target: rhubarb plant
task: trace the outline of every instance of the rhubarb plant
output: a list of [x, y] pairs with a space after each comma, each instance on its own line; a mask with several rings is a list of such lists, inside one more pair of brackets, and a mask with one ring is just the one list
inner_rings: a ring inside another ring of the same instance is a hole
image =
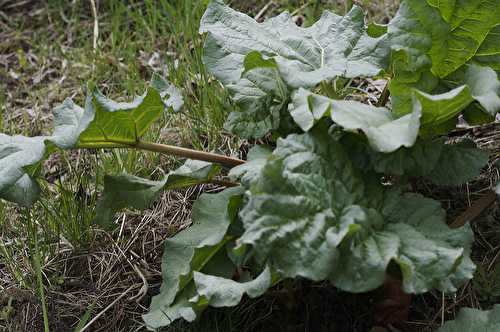
[[[452, 293], [473, 277], [475, 266], [470, 257], [473, 234], [469, 224], [455, 230], [447, 226], [445, 212], [439, 203], [414, 191], [414, 181], [426, 181], [439, 185], [459, 185], [475, 178], [488, 161], [489, 153], [478, 149], [472, 141], [447, 142], [446, 135], [461, 118], [472, 125], [494, 120], [500, 108], [500, 52], [497, 41], [500, 13], [492, 0], [459, 1], [403, 0], [395, 18], [385, 26], [367, 27], [361, 7], [354, 6], [344, 17], [327, 11], [311, 27], [298, 27], [288, 12], [260, 23], [216, 0], [209, 5], [201, 21], [200, 32], [205, 34], [204, 61], [206, 68], [229, 92], [235, 105], [224, 126], [235, 135], [245, 139], [265, 138], [269, 145], [255, 145], [244, 159], [143, 141], [144, 134], [166, 109], [177, 111], [182, 107], [181, 91], [156, 75], [146, 93], [130, 103], [117, 103], [91, 90], [83, 109], [68, 100], [54, 110], [54, 132], [51, 136], [31, 137], [0, 135], [0, 197], [30, 207], [37, 199], [43, 159], [59, 149], [131, 148], [171, 154], [188, 159], [182, 167], [155, 181], [128, 174], [109, 174], [104, 178], [104, 191], [97, 206], [97, 222], [111, 228], [113, 215], [123, 208], [146, 209], [164, 191], [209, 182], [223, 184], [219, 193], [203, 194], [194, 202], [191, 226], [165, 241], [162, 269], [163, 283], [159, 294], [152, 299], [150, 312], [142, 316], [148, 329], [161, 328], [181, 318], [193, 322], [206, 307], [236, 306], [244, 296], [257, 297], [284, 279], [300, 278], [329, 282], [339, 289], [353, 293], [366, 292], [381, 287], [388, 273], [401, 280], [403, 291], [417, 295], [434, 289]], [[388, 99], [383, 94], [376, 106], [348, 94], [356, 79], [386, 78]], [[227, 174], [232, 182], [215, 180], [221, 174]]]

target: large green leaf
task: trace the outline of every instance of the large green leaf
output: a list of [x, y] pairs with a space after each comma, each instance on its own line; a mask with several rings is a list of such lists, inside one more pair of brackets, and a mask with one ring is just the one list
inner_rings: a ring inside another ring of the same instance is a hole
[[225, 307], [237, 305], [246, 293], [250, 298], [254, 298], [260, 296], [265, 293], [272, 284], [272, 276], [269, 267], [266, 267], [262, 273], [255, 279], [247, 282], [237, 282], [230, 279], [209, 275], [199, 272], [194, 272], [194, 281], [197, 291], [199, 297], [204, 297], [210, 306], [217, 307]]
[[446, 291], [452, 291], [472, 277], [474, 266], [468, 257], [469, 248], [472, 241], [472, 232], [468, 226], [455, 230], [449, 229], [445, 222], [444, 213], [438, 202], [415, 195], [401, 195], [397, 190], [384, 187], [377, 183], [376, 177], [369, 175], [365, 178], [360, 171], [355, 169], [341, 144], [325, 133], [315, 130], [303, 135], [292, 135], [278, 141], [278, 146], [250, 187], [248, 202], [240, 213], [246, 231], [238, 241], [253, 246], [258, 259], [266, 261], [284, 277], [302, 276], [314, 280], [330, 279], [334, 285], [346, 291], [361, 292], [373, 289], [381, 285], [390, 261], [400, 267], [406, 292], [420, 293], [436, 288]]
[[228, 84], [227, 87], [232, 94], [233, 99], [240, 107], [240, 111], [230, 113], [225, 125], [228, 130], [244, 138], [259, 138], [271, 131], [279, 128], [282, 110], [286, 107], [289, 96], [289, 92], [278, 71], [276, 63], [273, 59], [265, 60], [259, 52], [251, 52], [246, 55], [244, 62], [244, 71], [240, 80], [234, 84]]
[[[142, 316], [148, 329], [157, 331], [157, 328], [169, 325], [176, 320], [181, 318], [189, 322], [194, 321], [208, 305], [206, 298], [199, 296], [193, 278], [186, 285], [175, 297], [174, 301], [168, 306], [161, 308], [161, 313], [157, 310]], [[218, 250], [203, 267], [201, 270], [205, 275], [216, 278], [220, 278], [227, 281], [233, 275], [235, 267], [227, 256], [224, 250]]]
[[[27, 206], [31, 205], [38, 198], [39, 188], [35, 180], [41, 168], [41, 162], [51, 153], [58, 149], [109, 147], [118, 147], [136, 143], [140, 137], [144, 134], [153, 121], [158, 118], [166, 106], [171, 107], [173, 101], [177, 107], [180, 102], [175, 98], [171, 102], [167, 96], [174, 88], [167, 82], [156, 76], [153, 86], [142, 97], [138, 97], [131, 103], [117, 103], [106, 98], [98, 91], [90, 92], [86, 101], [85, 110], [68, 99], [54, 109], [54, 129], [52, 135], [35, 137], [11, 136], [0, 134], [0, 197]], [[160, 83], [168, 89], [163, 91]]]
[[368, 172], [374, 171], [381, 174], [390, 175], [418, 177], [427, 175], [433, 171], [436, 166], [445, 145], [442, 139], [431, 140], [427, 139], [418, 139], [414, 145], [410, 148], [402, 147], [391, 153], [381, 153], [373, 150], [365, 141], [354, 135], [348, 134], [343, 137], [341, 142], [350, 153], [352, 157], [354, 165], [358, 168]]
[[[192, 285], [193, 271], [201, 271], [220, 250], [225, 248], [225, 244], [231, 239], [225, 234], [236, 215], [235, 207], [232, 201], [244, 192], [241, 187], [229, 188], [217, 194], [203, 194], [195, 203], [193, 207], [193, 225], [165, 241], [162, 263], [162, 272], [163, 282], [160, 294], [154, 297], [151, 304], [150, 312], [142, 317], [149, 328], [155, 328], [168, 325], [176, 318], [183, 317], [181, 308], [192, 307], [186, 301], [196, 294], [189, 290]], [[172, 317], [164, 312], [173, 312], [178, 314]]]
[[436, 95], [432, 95], [416, 90], [415, 91], [415, 95], [422, 106], [422, 113], [421, 124], [424, 129], [430, 130], [435, 127], [444, 124], [450, 120], [455, 118], [474, 100], [471, 95], [470, 89], [464, 85], [442, 94]]
[[[447, 24], [438, 24], [434, 21], [434, 26], [428, 26], [431, 31], [433, 39], [433, 45], [430, 50], [429, 54], [432, 60], [432, 71], [439, 77], [445, 77], [459, 68], [473, 57], [485, 40], [490, 31], [497, 25], [500, 24], [500, 8], [496, 0], [428, 0], [427, 2], [438, 9]], [[415, 0], [406, 0], [418, 13], [418, 15], [428, 15], [428, 11], [423, 9], [423, 1]], [[423, 16], [418, 17], [423, 20]]]
[[299, 89], [294, 96], [290, 109], [290, 113], [298, 125], [306, 132], [313, 127], [314, 123], [324, 116], [330, 116], [335, 123], [347, 130], [360, 130], [364, 132], [370, 144], [375, 150], [383, 152], [393, 152], [402, 146], [409, 147], [414, 144], [419, 132], [421, 111], [421, 105], [417, 102], [415, 102], [413, 113], [398, 118], [387, 108], [368, 105], [359, 102], [353, 101], [334, 100], [320, 95], [314, 94], [304, 89]]
[[430, 173], [426, 175], [430, 180], [437, 184], [448, 185], [457, 185], [462, 184], [479, 176], [481, 169], [488, 164], [489, 157], [489, 153], [478, 149], [474, 142], [466, 140], [456, 144], [446, 145], [443, 149], [438, 160], [435, 168]]
[[106, 175], [104, 179], [104, 192], [97, 205], [96, 216], [96, 221], [102, 225], [113, 226], [111, 222], [112, 216], [118, 211], [124, 208], [147, 209], [163, 190], [178, 189], [210, 181], [220, 170], [220, 166], [201, 161], [187, 160], [184, 165], [168, 174], [163, 180], [157, 181], [152, 181], [128, 174], [112, 175]]
[[495, 71], [500, 72], [500, 24], [499, 24], [491, 30], [487, 36], [485, 40], [477, 52], [473, 60], [483, 65], [488, 66], [494, 69]]
[[[493, 66], [497, 53], [496, 38], [497, 26], [500, 22], [500, 8], [491, 0], [461, 1], [457, 3], [453, 0], [430, 1], [410, 0], [404, 0], [396, 16], [388, 25], [388, 37], [393, 51], [392, 64], [394, 75], [390, 88], [394, 110], [399, 114], [405, 114], [411, 112], [411, 88], [415, 88], [425, 93], [443, 93], [436, 90], [440, 84], [440, 79], [446, 78], [451, 74], [460, 69], [466, 64], [474, 61]], [[456, 87], [462, 86], [465, 82], [457, 82]], [[481, 89], [485, 87], [479, 85]]]
[[[410, 92], [417, 98], [422, 107], [422, 113], [421, 124], [423, 132], [427, 134], [440, 134], [439, 128], [451, 121], [456, 120], [461, 113], [467, 109], [471, 112], [470, 104], [476, 101], [482, 106], [473, 110], [476, 112], [487, 112], [490, 116], [494, 116], [500, 109], [500, 82], [495, 71], [488, 67], [471, 64], [463, 67], [461, 71], [456, 73], [447, 79], [448, 82], [463, 84], [449, 91], [438, 94], [429, 94], [414, 88], [411, 89], [407, 86], [401, 86], [409, 90], [404, 93], [405, 98], [409, 98]], [[409, 111], [406, 107], [396, 107], [395, 113], [400, 114], [404, 114]], [[401, 95], [396, 98], [398, 103], [402, 101]]]
[[322, 81], [340, 76], [344, 77], [373, 76], [379, 74], [386, 66], [388, 48], [385, 45], [385, 37], [373, 38], [366, 33], [363, 10], [355, 5], [344, 17], [325, 11], [320, 19], [311, 27], [303, 28], [297, 26], [288, 12], [261, 23], [224, 5], [222, 1], [218, 0], [209, 5], [201, 21], [200, 32], [208, 32], [204, 49], [204, 62], [209, 72], [216, 76], [224, 84], [236, 84], [241, 76], [245, 56], [252, 51], [257, 51], [266, 56], [274, 59], [285, 82], [292, 88], [311, 87]]
[[500, 305], [495, 305], [493, 309], [485, 311], [469, 308], [462, 308], [455, 320], [446, 322], [443, 327], [439, 328], [437, 332], [469, 332], [473, 331], [482, 332], [495, 332], [500, 331]]
[[463, 140], [457, 143], [445, 144], [445, 139], [420, 139], [410, 148], [403, 147], [391, 153], [381, 153], [373, 150], [362, 140], [352, 135], [346, 135], [341, 141], [350, 152], [356, 166], [366, 171], [374, 171], [381, 174], [414, 177], [423, 177], [439, 185], [459, 185], [478, 177], [482, 169], [488, 164], [489, 152], [478, 149], [474, 142], [467, 140]]

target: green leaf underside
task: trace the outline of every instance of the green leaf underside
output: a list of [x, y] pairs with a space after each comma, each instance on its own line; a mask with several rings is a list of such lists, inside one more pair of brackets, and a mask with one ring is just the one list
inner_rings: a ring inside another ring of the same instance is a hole
[[235, 84], [240, 80], [245, 56], [252, 51], [256, 51], [275, 60], [285, 82], [292, 88], [311, 87], [322, 81], [340, 76], [344, 77], [373, 76], [381, 72], [385, 65], [387, 49], [384, 45], [385, 37], [373, 38], [366, 33], [363, 10], [356, 6], [344, 17], [325, 11], [320, 19], [312, 27], [302, 28], [297, 26], [288, 12], [283, 13], [262, 23], [258, 23], [251, 17], [233, 10], [219, 1], [215, 1], [210, 4], [201, 21], [200, 33], [208, 32], [204, 50], [204, 62], [209, 72], [216, 76], [224, 84]]
[[[396, 16], [388, 25], [388, 35], [393, 53], [393, 60], [394, 78], [391, 82], [390, 89], [394, 111], [401, 115], [411, 112], [411, 88], [415, 88], [425, 93], [436, 94], [440, 79], [444, 79], [467, 64], [475, 62], [496, 69], [494, 58], [498, 55], [497, 33], [500, 22], [500, 10], [493, 0], [475, 0], [467, 2], [463, 1], [455, 5], [455, 0], [432, 1], [404, 0]], [[494, 92], [498, 100], [498, 91], [490, 91], [487, 95], [490, 100], [485, 103], [487, 111], [492, 113], [491, 99]], [[481, 90], [482, 96], [488, 87], [477, 83], [474, 88]], [[458, 82], [457, 88], [465, 83], [473, 90], [470, 82]], [[497, 103], [495, 112], [499, 110]], [[474, 98], [479, 95], [472, 93]]]
[[163, 190], [179, 189], [210, 181], [220, 170], [220, 166], [201, 161], [187, 160], [184, 165], [168, 174], [163, 180], [157, 181], [152, 181], [128, 174], [112, 175], [106, 175], [104, 179], [104, 192], [97, 205], [96, 212], [96, 222], [111, 229], [114, 225], [111, 221], [114, 214], [118, 211], [125, 208], [131, 208], [143, 210], [149, 207], [152, 203], [160, 194]]
[[500, 331], [500, 305], [495, 305], [492, 310], [482, 311], [477, 309], [467, 308], [462, 308], [455, 320], [446, 322], [443, 327], [439, 328], [437, 332], [468, 332], [472, 331], [489, 332], [493, 332]]
[[345, 291], [362, 292], [376, 288], [383, 283], [388, 263], [393, 262], [400, 267], [403, 277], [403, 287], [406, 292], [421, 293], [434, 288], [450, 292], [473, 276], [474, 266], [467, 255], [473, 237], [469, 226], [456, 230], [449, 229], [444, 220], [444, 213], [438, 202], [413, 194], [400, 195], [397, 190], [384, 188], [369, 178], [365, 178], [354, 167], [340, 144], [327, 135], [314, 132], [302, 135], [291, 135], [279, 141], [276, 149], [250, 187], [248, 204], [239, 212], [246, 230], [239, 242], [253, 245], [258, 259], [265, 260], [284, 277], [302, 276], [314, 280], [330, 279], [334, 285]]
[[[150, 329], [168, 325], [174, 320], [181, 317], [191, 322], [196, 316], [192, 309], [193, 304], [189, 304], [189, 300], [194, 296], [193, 271], [204, 271], [204, 268], [210, 261], [225, 245], [229, 240], [226, 233], [235, 215], [231, 201], [243, 193], [243, 189], [238, 187], [228, 189], [216, 194], [202, 194], [193, 206], [193, 225], [165, 241], [162, 263], [162, 272], [163, 282], [160, 293], [153, 298], [149, 313], [142, 317]], [[165, 315], [166, 311], [174, 315]]]
[[402, 146], [410, 147], [414, 144], [418, 134], [420, 125], [421, 107], [419, 103], [415, 103], [413, 114], [406, 115], [399, 118], [386, 108], [367, 105], [356, 101], [348, 101], [334, 100], [320, 95], [314, 94], [304, 89], [299, 89], [293, 98], [292, 103], [289, 108], [291, 114], [297, 124], [305, 131], [310, 130], [317, 121], [325, 116], [330, 116], [335, 123], [347, 130], [361, 130], [366, 136], [370, 144], [376, 151], [385, 152], [393, 152]]
[[215, 307], [223, 307], [236, 306], [241, 300], [246, 293], [251, 298], [255, 298], [265, 293], [272, 284], [272, 277], [269, 267], [266, 267], [262, 273], [255, 279], [247, 282], [237, 282], [230, 279], [208, 275], [198, 272], [194, 272], [194, 282], [196, 286], [198, 296], [195, 299], [197, 302], [199, 296], [204, 298], [208, 303], [208, 305]]
[[[41, 169], [40, 165], [48, 155], [59, 149], [111, 147], [120, 147], [136, 143], [149, 127], [162, 113], [166, 105], [170, 107], [168, 100], [164, 101], [161, 95], [167, 96], [168, 92], [151, 87], [143, 96], [136, 98], [132, 103], [118, 103], [104, 97], [99, 91], [89, 92], [84, 109], [73, 103], [70, 99], [66, 99], [62, 104], [54, 109], [54, 129], [52, 135], [48, 136], [29, 137], [0, 135], [0, 197], [27, 206], [31, 205], [38, 197], [39, 187], [35, 179]], [[172, 89], [171, 84], [157, 77], [155, 85], [159, 86], [160, 82]]]

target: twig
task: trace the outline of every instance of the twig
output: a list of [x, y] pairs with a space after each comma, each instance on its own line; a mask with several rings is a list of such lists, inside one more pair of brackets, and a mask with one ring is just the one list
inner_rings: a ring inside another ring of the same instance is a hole
[[98, 20], [97, 11], [96, 7], [95, 0], [90, 0], [93, 18], [94, 18], [93, 40], [93, 49], [95, 53], [97, 50], [97, 44], [99, 31], [98, 24]]
[[376, 104], [377, 107], [382, 107], [386, 105], [389, 99], [390, 93], [389, 87], [390, 83], [390, 81], [388, 81], [385, 86], [381, 94], [381, 95]]
[[450, 228], [459, 228], [463, 226], [467, 223], [471, 222], [475, 219], [487, 208], [496, 201], [497, 197], [496, 192], [489, 190], [487, 194], [477, 200], [465, 211], [461, 214], [450, 224]]
[[166, 145], [162, 144], [145, 142], [140, 141], [135, 144], [129, 146], [139, 149], [162, 153], [173, 155], [186, 158], [210, 162], [217, 163], [230, 168], [246, 163], [244, 162], [246, 161], [235, 158], [217, 154], [174, 146]]
[[255, 17], [254, 16], [255, 21], [259, 21], [259, 20], [265, 13], [272, 4], [274, 4], [274, 1], [269, 1], [258, 13]]
[[147, 281], [140, 269], [136, 264], [131, 265], [133, 266], [134, 271], [138, 274], [141, 279], [143, 283], [138, 293], [130, 298], [129, 297], [129, 301], [134, 300], [135, 300], [135, 302], [139, 303], [140, 301], [147, 293], [149, 286]]
[[108, 310], [112, 307], [121, 299], [132, 290], [135, 286], [136, 285], [132, 285], [119, 296], [103, 310], [98, 314], [81, 329], [80, 332], [82, 332], [89, 328], [92, 324], [96, 321]]

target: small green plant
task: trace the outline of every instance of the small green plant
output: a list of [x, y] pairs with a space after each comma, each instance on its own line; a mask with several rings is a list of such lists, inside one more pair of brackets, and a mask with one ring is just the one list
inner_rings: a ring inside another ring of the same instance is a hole
[[[165, 241], [161, 293], [153, 298], [150, 312], [143, 317], [148, 328], [156, 329], [181, 318], [192, 322], [204, 308], [234, 306], [245, 296], [257, 297], [282, 280], [301, 277], [315, 281], [328, 280], [341, 290], [355, 293], [373, 290], [382, 285], [388, 273], [401, 280], [404, 292], [419, 294], [435, 289], [451, 293], [473, 277], [475, 266], [469, 256], [474, 235], [468, 225], [453, 230], [448, 227], [440, 203], [412, 191], [411, 180], [421, 177], [438, 185], [457, 185], [476, 177], [488, 161], [488, 154], [467, 141], [447, 145], [442, 136], [455, 127], [460, 116], [472, 124], [492, 121], [500, 108], [499, 53], [495, 40], [500, 24], [500, 8], [485, 0], [459, 5], [454, 1], [404, 0], [394, 19], [386, 26], [366, 27], [362, 10], [355, 5], [344, 17], [327, 11], [309, 28], [298, 27], [286, 12], [261, 24], [218, 1], [211, 3], [201, 21], [200, 33], [207, 33], [203, 53], [205, 68], [228, 90], [237, 108], [227, 119], [226, 128], [238, 137], [252, 139], [269, 138], [269, 146], [257, 145], [250, 150], [246, 161], [228, 156], [143, 141], [144, 133], [166, 111], [173, 113], [183, 107], [180, 90], [156, 75], [144, 95], [127, 104], [111, 101], [96, 90], [89, 92], [84, 109], [67, 100], [54, 110], [54, 131], [51, 136], [31, 137], [0, 135], [0, 197], [28, 207], [38, 198], [43, 159], [61, 149], [136, 149], [170, 154], [190, 159], [181, 167], [156, 182], [128, 174], [106, 175], [103, 193], [96, 207], [96, 220], [105, 227], [113, 228], [112, 214], [124, 208], [146, 209], [164, 190], [211, 182], [229, 187], [217, 193], [200, 195], [192, 210], [193, 225]], [[355, 101], [348, 95], [354, 79], [382, 76], [390, 82], [377, 105]], [[223, 167], [230, 169], [231, 182], [216, 179]]]

